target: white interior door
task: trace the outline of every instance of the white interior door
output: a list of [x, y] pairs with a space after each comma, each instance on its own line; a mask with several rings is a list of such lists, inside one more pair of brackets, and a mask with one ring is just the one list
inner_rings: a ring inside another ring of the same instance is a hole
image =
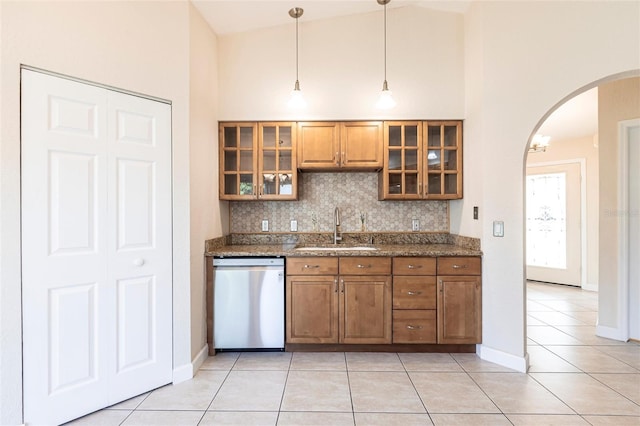
[[532, 280], [579, 286], [581, 285], [581, 258], [582, 254], [581, 233], [581, 180], [579, 163], [567, 163], [565, 164], [527, 167], [526, 203], [526, 219], [527, 279]]
[[165, 384], [171, 382], [171, 223], [170, 106], [160, 103], [28, 70], [22, 70], [22, 230], [24, 405], [25, 423], [55, 424], [67, 421]]

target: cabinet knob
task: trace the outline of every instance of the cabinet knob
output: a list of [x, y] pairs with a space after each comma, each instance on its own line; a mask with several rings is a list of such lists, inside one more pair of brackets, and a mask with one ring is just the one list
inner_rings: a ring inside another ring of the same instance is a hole
[[411, 296], [415, 295], [419, 295], [422, 294], [422, 291], [407, 291], [407, 294]]
[[143, 266], [145, 264], [145, 260], [142, 258], [137, 258], [133, 260], [133, 265], [139, 267]]
[[407, 325], [406, 328], [410, 330], [418, 330], [424, 328], [421, 326]]

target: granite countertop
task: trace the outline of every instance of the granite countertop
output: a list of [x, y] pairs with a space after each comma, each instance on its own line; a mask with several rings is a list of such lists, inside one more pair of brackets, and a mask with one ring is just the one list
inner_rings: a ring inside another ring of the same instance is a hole
[[380, 257], [423, 256], [482, 256], [478, 239], [443, 233], [343, 233], [343, 241], [336, 245], [331, 243], [333, 235], [329, 233], [289, 234], [233, 234], [205, 241], [205, 256], [243, 257], [278, 256], [286, 257], [327, 256], [376, 256]]

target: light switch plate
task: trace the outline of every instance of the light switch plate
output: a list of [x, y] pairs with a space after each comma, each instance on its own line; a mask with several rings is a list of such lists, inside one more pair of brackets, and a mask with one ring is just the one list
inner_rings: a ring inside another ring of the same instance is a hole
[[502, 221], [494, 221], [493, 224], [493, 236], [496, 237], [504, 237], [504, 222]]
[[263, 232], [267, 232], [269, 229], [269, 221], [267, 220], [262, 220], [261, 229]]
[[296, 232], [298, 231], [298, 227], [297, 220], [291, 220], [290, 223], [290, 231], [292, 232]]

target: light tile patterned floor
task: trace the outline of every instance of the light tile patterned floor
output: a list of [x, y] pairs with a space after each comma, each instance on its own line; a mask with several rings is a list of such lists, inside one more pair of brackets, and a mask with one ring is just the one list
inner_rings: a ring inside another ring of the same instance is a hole
[[528, 347], [531, 368], [527, 375], [482, 360], [473, 354], [318, 353], [224, 353], [208, 358], [194, 379], [177, 385], [170, 385], [77, 420], [71, 425], [176, 425], [180, 426], [199, 425], [449, 425], [640, 425], [640, 344], [613, 341], [594, 336], [598, 294], [568, 287], [528, 283]]

